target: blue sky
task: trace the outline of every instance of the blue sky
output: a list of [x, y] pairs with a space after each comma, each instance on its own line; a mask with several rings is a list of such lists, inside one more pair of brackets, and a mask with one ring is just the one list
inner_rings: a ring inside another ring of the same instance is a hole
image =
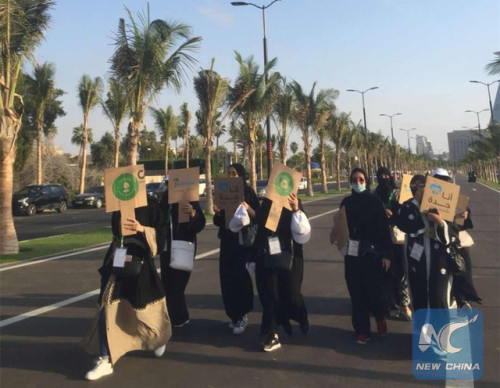
[[[408, 137], [399, 128], [418, 128], [412, 134], [427, 136], [436, 152], [448, 151], [446, 132], [477, 126], [477, 116], [463, 111], [488, 109], [487, 89], [484, 85], [472, 84], [468, 80], [495, 81], [496, 77], [488, 76], [484, 68], [494, 57], [493, 52], [500, 50], [500, 1], [494, 0], [281, 0], [266, 11], [269, 58], [278, 57], [276, 69], [288, 78], [296, 80], [308, 91], [316, 80], [319, 88], [335, 88], [341, 92], [336, 104], [340, 111], [350, 112], [355, 123], [362, 119], [361, 94], [346, 92], [346, 89], [365, 90], [374, 86], [380, 87], [365, 94], [368, 129], [390, 137], [390, 121], [378, 114], [403, 113], [393, 119], [396, 141], [406, 146]], [[99, 76], [106, 80], [109, 76], [109, 59], [113, 52], [113, 38], [120, 17], [127, 18], [125, 6], [135, 15], [146, 8], [147, 2], [136, 0], [59, 0], [53, 12], [52, 25], [36, 55], [37, 62], [53, 62], [56, 67], [56, 86], [65, 90], [64, 105], [67, 115], [56, 122], [58, 133], [54, 143], [68, 152], [78, 151], [70, 142], [72, 129], [83, 122], [81, 109], [78, 105], [76, 89], [82, 75]], [[151, 17], [183, 22], [191, 26], [193, 34], [204, 38], [196, 58], [200, 61], [195, 70], [209, 67], [212, 56], [216, 58], [215, 70], [232, 81], [238, 72], [234, 49], [246, 57], [253, 54], [257, 62], [262, 63], [262, 12], [255, 7], [233, 7], [228, 0], [150, 0]], [[171, 90], [164, 91], [152, 105], [163, 108], [170, 104], [177, 113], [182, 102], [187, 101], [192, 111], [198, 109], [191, 82], [195, 72], [190, 72], [182, 91], [178, 94]], [[99, 107], [91, 112], [89, 126], [93, 128], [95, 141], [112, 128]], [[488, 124], [489, 111], [480, 115], [482, 128]], [[146, 118], [148, 131], [154, 128], [152, 119]], [[292, 140], [299, 140], [298, 130], [294, 130]], [[494, 99], [498, 83], [491, 92]]]

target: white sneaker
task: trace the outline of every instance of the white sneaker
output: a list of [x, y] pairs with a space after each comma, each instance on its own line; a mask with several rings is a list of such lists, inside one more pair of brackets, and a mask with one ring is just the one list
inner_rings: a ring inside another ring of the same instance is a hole
[[180, 328], [185, 326], [190, 323], [189, 319], [184, 322], [180, 324], [174, 325], [171, 326], [175, 328]]
[[99, 357], [94, 368], [88, 372], [87, 373], [85, 377], [88, 380], [96, 380], [107, 375], [109, 375], [113, 373], [113, 367], [108, 358], [105, 358]]
[[231, 321], [228, 326], [231, 330], [235, 328], [235, 323]]
[[155, 356], [159, 358], [160, 357], [162, 357], [165, 352], [166, 348], [166, 345], [162, 345], [164, 346], [159, 347], [156, 349], [154, 351]]
[[247, 315], [244, 315], [241, 319], [234, 324], [233, 333], [233, 334], [237, 335], [243, 333], [245, 330], [247, 325], [248, 319]]

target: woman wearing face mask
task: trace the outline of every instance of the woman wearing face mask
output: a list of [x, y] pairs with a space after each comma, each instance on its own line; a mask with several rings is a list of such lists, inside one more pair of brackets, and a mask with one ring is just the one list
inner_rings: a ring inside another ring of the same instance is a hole
[[[342, 200], [340, 208], [345, 207], [349, 232], [349, 243], [341, 250], [345, 257], [345, 276], [351, 300], [352, 310], [352, 322], [355, 333], [355, 341], [360, 344], [366, 344], [371, 335], [370, 328], [370, 313], [375, 316], [378, 334], [384, 336], [387, 332], [387, 324], [384, 316], [383, 297], [384, 272], [390, 268], [391, 248], [391, 240], [389, 228], [389, 222], [383, 206], [377, 197], [371, 194], [367, 174], [362, 168], [354, 168], [349, 176], [352, 187], [352, 194]], [[332, 244], [336, 239], [336, 232], [333, 228], [330, 237]]]
[[[246, 247], [239, 243], [239, 233], [233, 233], [230, 229], [226, 228], [225, 219], [225, 209], [220, 209], [214, 204], [214, 215], [213, 219], [214, 225], [219, 227], [218, 236], [220, 240], [220, 251], [219, 270], [222, 296], [225, 309], [227, 315], [231, 320], [229, 327], [234, 334], [240, 334], [244, 332], [246, 328], [248, 319], [247, 315], [253, 308], [253, 300], [254, 296], [252, 280], [246, 266], [254, 251], [252, 247]], [[228, 173], [230, 177], [242, 177], [244, 186], [244, 200], [242, 204], [245, 208], [250, 218], [251, 222], [255, 219], [259, 206], [259, 202], [254, 190], [245, 182], [245, 169], [241, 164], [236, 163], [229, 166]]]
[[451, 276], [448, 269], [449, 257], [449, 247], [454, 229], [435, 212], [431, 210], [427, 213], [421, 213], [419, 209], [422, 201], [426, 178], [422, 175], [415, 175], [410, 182], [410, 188], [414, 197], [403, 204], [398, 215], [396, 223], [401, 230], [406, 233], [405, 252], [408, 263], [408, 274], [414, 310], [425, 308], [441, 309], [450, 307]]
[[[386, 312], [395, 317], [400, 317], [408, 320], [412, 320], [412, 313], [410, 307], [410, 298], [407, 274], [407, 269], [404, 258], [404, 245], [392, 243], [392, 256], [391, 269], [387, 275], [385, 305]], [[375, 194], [381, 201], [384, 207], [391, 228], [395, 227], [395, 219], [398, 213], [400, 207], [399, 200], [399, 190], [396, 185], [389, 169], [385, 167], [380, 167], [377, 171], [376, 175], [378, 184], [375, 190]]]

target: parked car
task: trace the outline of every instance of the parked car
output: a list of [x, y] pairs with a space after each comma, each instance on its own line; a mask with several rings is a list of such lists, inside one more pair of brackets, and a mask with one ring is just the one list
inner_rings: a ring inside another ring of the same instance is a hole
[[57, 184], [45, 184], [41, 185], [29, 185], [12, 195], [12, 209], [14, 214], [24, 214], [28, 216], [31, 216], [46, 209], [55, 209], [61, 213], [67, 210], [69, 200], [68, 198], [69, 192], [64, 186]]
[[163, 194], [166, 189], [166, 186], [160, 182], [150, 182], [152, 183], [147, 183], [146, 186], [147, 195], [159, 201], [160, 201], [161, 198]]
[[307, 188], [307, 178], [305, 177], [301, 177], [299, 184], [298, 190], [302, 190]]
[[[206, 179], [200, 178], [199, 181], [199, 195], [202, 196], [206, 196]], [[213, 188], [213, 185], [212, 186]]]
[[104, 186], [94, 186], [96, 187], [91, 187], [84, 193], [76, 195], [73, 199], [72, 203], [74, 208], [87, 207], [91, 207], [100, 208], [104, 205], [105, 201], [105, 195]]
[[264, 197], [266, 193], [266, 189], [268, 181], [264, 179], [260, 180], [257, 180], [256, 185], [256, 193], [259, 199]]

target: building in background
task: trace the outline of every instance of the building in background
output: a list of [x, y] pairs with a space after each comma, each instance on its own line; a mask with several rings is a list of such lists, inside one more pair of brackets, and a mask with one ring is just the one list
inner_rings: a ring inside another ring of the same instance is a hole
[[448, 133], [449, 153], [449, 160], [453, 162], [462, 160], [466, 154], [471, 143], [472, 143], [478, 139], [478, 132], [471, 130], [456, 130]]
[[434, 156], [433, 152], [432, 145], [425, 136], [421, 136], [417, 135], [416, 138], [416, 154], [419, 155], [426, 155], [430, 157]]

